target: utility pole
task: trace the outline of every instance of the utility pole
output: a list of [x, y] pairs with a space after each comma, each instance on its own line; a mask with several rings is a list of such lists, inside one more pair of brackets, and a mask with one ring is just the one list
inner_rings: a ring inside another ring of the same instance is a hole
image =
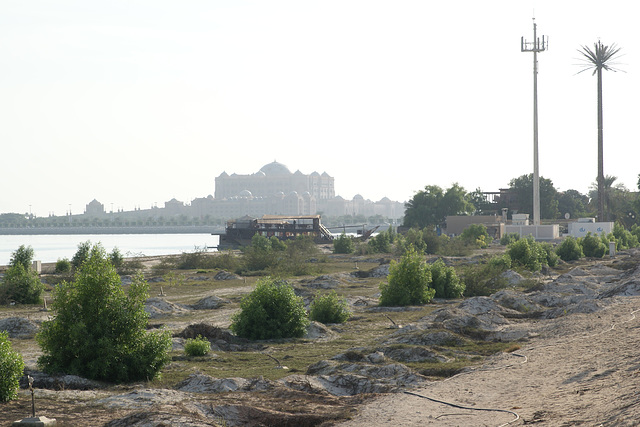
[[534, 162], [533, 185], [533, 225], [540, 225], [540, 189], [539, 178], [538, 155], [538, 122], [537, 99], [537, 53], [545, 51], [548, 46], [548, 37], [545, 41], [545, 35], [540, 40], [537, 36], [535, 18], [533, 18], [533, 42], [526, 42], [522, 36], [521, 41], [521, 52], [533, 52], [533, 103], [533, 124], [534, 146]]

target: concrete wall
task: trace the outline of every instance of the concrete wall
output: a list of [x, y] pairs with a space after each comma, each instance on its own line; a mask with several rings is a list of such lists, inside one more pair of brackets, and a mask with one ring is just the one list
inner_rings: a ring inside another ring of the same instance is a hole
[[559, 224], [553, 224], [551, 225], [508, 225], [504, 228], [506, 233], [517, 233], [524, 237], [528, 235], [532, 235], [536, 240], [552, 240], [560, 238], [559, 231]]
[[[495, 215], [471, 215], [467, 216], [446, 216], [446, 234], [460, 235], [462, 231], [472, 224], [484, 224], [489, 230], [490, 227], [497, 227], [499, 231], [500, 218]], [[491, 232], [489, 232], [490, 236]]]
[[595, 235], [600, 235], [604, 232], [606, 234], [613, 232], [614, 224], [613, 222], [573, 222], [568, 224], [568, 229], [569, 235], [577, 238], [580, 237], [584, 237], [590, 232]]

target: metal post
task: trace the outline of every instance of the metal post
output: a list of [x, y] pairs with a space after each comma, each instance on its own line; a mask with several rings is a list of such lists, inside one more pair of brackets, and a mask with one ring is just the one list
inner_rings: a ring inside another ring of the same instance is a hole
[[537, 31], [534, 17], [533, 30], [533, 42], [527, 42], [521, 37], [521, 52], [533, 52], [533, 128], [534, 150], [533, 194], [533, 225], [540, 225], [540, 195], [538, 151], [538, 114], [537, 91], [537, 53], [546, 50], [547, 41], [543, 35], [541, 41], [537, 37]]

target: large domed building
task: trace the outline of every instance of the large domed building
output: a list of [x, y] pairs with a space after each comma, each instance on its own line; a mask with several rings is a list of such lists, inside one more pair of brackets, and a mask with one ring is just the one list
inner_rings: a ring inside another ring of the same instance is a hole
[[240, 196], [245, 191], [250, 192], [253, 197], [272, 197], [281, 193], [290, 195], [294, 192], [301, 196], [307, 194], [318, 201], [335, 198], [334, 179], [325, 172], [321, 174], [314, 172], [308, 175], [304, 174], [298, 170], [294, 174], [283, 164], [275, 161], [265, 165], [256, 173], [245, 175], [234, 174], [229, 175], [225, 172], [215, 178], [215, 199], [222, 200]]

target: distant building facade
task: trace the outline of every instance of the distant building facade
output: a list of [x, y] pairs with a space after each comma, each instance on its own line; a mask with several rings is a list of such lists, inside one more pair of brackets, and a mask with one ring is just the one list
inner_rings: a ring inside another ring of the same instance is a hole
[[[164, 203], [164, 208], [139, 209], [128, 212], [119, 212], [119, 217], [140, 218], [167, 218], [179, 216], [198, 218], [221, 218], [226, 220], [238, 218], [248, 215], [256, 218], [266, 215], [297, 215], [350, 216], [363, 215], [367, 217], [378, 215], [391, 219], [398, 219], [404, 216], [404, 204], [392, 201], [386, 197], [378, 202], [367, 200], [358, 193], [351, 201], [335, 195], [334, 179], [325, 172], [321, 174], [314, 172], [308, 175], [298, 171], [293, 173], [284, 165], [275, 161], [264, 166], [257, 173], [246, 175], [223, 173], [215, 179], [215, 197], [210, 195], [192, 200], [190, 204], [179, 201], [174, 198]], [[103, 205], [94, 200], [87, 205], [86, 214], [90, 216], [106, 216]]]
[[308, 194], [312, 198], [318, 200], [330, 199], [335, 197], [334, 179], [325, 172], [321, 174], [314, 172], [309, 175], [304, 174], [298, 170], [294, 174], [283, 164], [275, 161], [264, 166], [257, 173], [245, 175], [234, 174], [228, 175], [225, 171], [215, 179], [215, 199], [220, 200], [233, 198], [249, 192], [251, 196], [267, 198], [277, 195], [284, 194], [288, 196], [294, 192], [300, 195]]

